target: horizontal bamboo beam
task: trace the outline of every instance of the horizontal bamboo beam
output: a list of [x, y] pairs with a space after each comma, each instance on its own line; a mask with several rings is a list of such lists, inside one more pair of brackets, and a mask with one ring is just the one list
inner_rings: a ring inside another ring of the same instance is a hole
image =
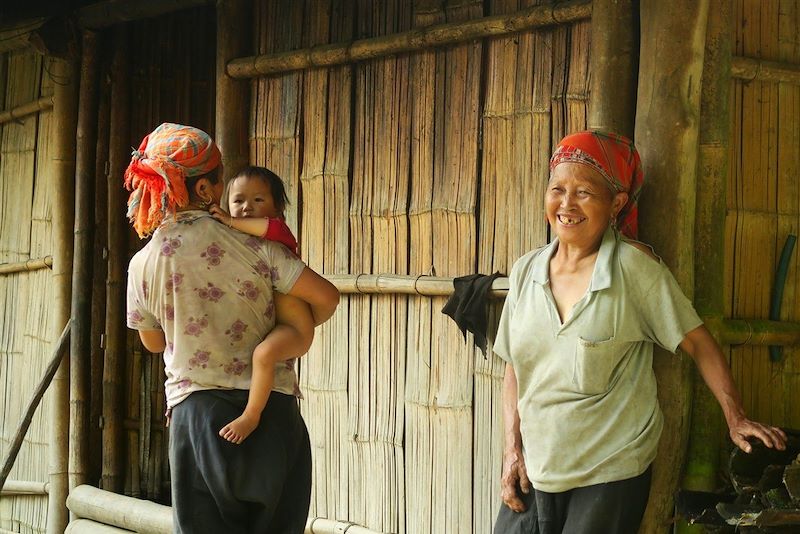
[[348, 521], [340, 521], [317, 517], [315, 518], [309, 518], [303, 534], [384, 534], [383, 532], [375, 531]]
[[44, 17], [38, 17], [36, 18], [22, 21], [10, 27], [0, 30], [0, 53], [26, 48], [31, 45], [31, 35], [35, 32], [48, 20]]
[[34, 391], [30, 400], [17, 427], [0, 471], [0, 491], [5, 487], [5, 482], [13, 466], [32, 420], [34, 413], [58, 368], [69, 343], [71, 327], [71, 321], [68, 321], [59, 338], [44, 374]]
[[[387, 274], [372, 275], [364, 274], [357, 275], [325, 275], [326, 279], [332, 283], [342, 294], [414, 294], [426, 296], [449, 296], [454, 292], [453, 278], [428, 276], [414, 276]], [[508, 279], [504, 277], [495, 280], [492, 285], [492, 289], [489, 294], [493, 297], [504, 297], [508, 289]]]
[[6, 480], [4, 485], [0, 494], [5, 495], [47, 495], [49, 488], [49, 482], [28, 481], [14, 480]]
[[52, 267], [53, 261], [52, 256], [48, 256], [41, 258], [28, 260], [24, 262], [10, 263], [4, 263], [0, 264], [0, 275], [4, 275], [16, 273], [33, 271]]
[[87, 519], [77, 519], [70, 522], [65, 530], [65, 534], [130, 534], [131, 531], [107, 525]]
[[83, 7], [78, 12], [78, 23], [80, 27], [87, 29], [100, 29], [121, 23], [155, 17], [180, 10], [213, 4], [213, 0], [107, 0]]
[[732, 57], [731, 72], [733, 78], [749, 81], [756, 80], [770, 82], [783, 82], [796, 85], [800, 85], [800, 65], [782, 62], [766, 61], [752, 58], [737, 56]]
[[[366, 274], [352, 275], [330, 274], [323, 276], [329, 281], [343, 294], [406, 294], [426, 296], [449, 296], [454, 292], [453, 278], [444, 277], [385, 274], [372, 275]], [[770, 345], [783, 346], [800, 345], [800, 323], [754, 319], [730, 319], [714, 317], [708, 317], [703, 320], [707, 326], [723, 345]], [[508, 277], [501, 277], [494, 280], [488, 296], [494, 298], [505, 298], [509, 288]]]
[[502, 36], [591, 18], [592, 5], [590, 0], [572, 0], [567, 2], [530, 7], [513, 13], [425, 27], [399, 33], [349, 42], [320, 45], [304, 49], [235, 59], [227, 63], [227, 74], [234, 78], [251, 78], [317, 67], [326, 67], [391, 55], [456, 44], [483, 38]]
[[706, 318], [704, 322], [717, 337], [720, 343], [724, 345], [760, 345], [792, 346], [800, 344], [800, 323], [784, 321], [774, 321], [758, 319], [742, 319]]
[[148, 501], [125, 496], [106, 491], [87, 485], [80, 485], [71, 491], [67, 499], [67, 507], [77, 517], [132, 531], [153, 534], [172, 534], [173, 528], [172, 511], [170, 507]]
[[0, 112], [0, 124], [2, 124], [18, 120], [26, 116], [50, 109], [53, 107], [53, 96], [47, 96], [31, 102], [26, 103], [5, 111]]

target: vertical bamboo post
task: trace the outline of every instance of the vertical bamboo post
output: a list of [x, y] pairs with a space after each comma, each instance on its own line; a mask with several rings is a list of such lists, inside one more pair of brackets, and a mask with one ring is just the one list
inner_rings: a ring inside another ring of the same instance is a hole
[[[678, 0], [668, 3], [657, 0], [641, 0], [641, 28], [640, 72], [635, 132], [636, 142], [642, 157], [647, 186], [640, 201], [641, 239], [652, 244], [670, 267], [681, 287], [691, 297], [694, 284], [694, 230], [700, 94], [709, 0]], [[673, 494], [677, 488], [686, 448], [691, 397], [691, 369], [688, 358], [674, 356], [657, 348], [654, 361], [660, 403], [665, 416], [665, 430], [662, 434], [658, 456], [654, 463], [650, 500], [640, 532], [663, 532], [673, 514]]]
[[219, 0], [217, 4], [216, 101], [223, 104], [216, 106], [215, 128], [216, 140], [222, 153], [222, 164], [226, 178], [246, 166], [249, 161], [248, 119], [249, 115], [250, 81], [233, 79], [227, 74], [226, 65], [229, 60], [249, 54], [252, 46], [249, 29], [251, 28], [252, 4], [251, 0]]
[[[723, 283], [725, 264], [725, 240], [726, 194], [730, 130], [729, 97], [731, 80], [730, 69], [732, 55], [731, 4], [728, 0], [710, 0], [705, 50], [700, 113], [696, 219], [695, 226], [695, 252], [700, 261], [695, 264], [695, 306], [702, 317], [722, 317], [724, 312], [724, 296]], [[691, 427], [683, 486], [689, 490], [710, 491], [715, 490], [719, 460], [719, 434], [721, 419], [721, 411], [717, 402], [700, 377], [695, 372]]]
[[120, 25], [115, 31], [111, 78], [112, 82], [111, 93], [108, 188], [108, 255], [105, 358], [103, 372], [103, 425], [102, 432], [103, 452], [101, 488], [115, 492], [121, 492], [123, 485], [123, 412], [121, 404], [122, 376], [126, 351], [125, 305], [125, 281], [128, 237], [125, 216], [125, 193], [123, 187], [123, 172], [130, 159], [130, 73], [129, 30], [127, 25]]
[[633, 0], [592, 0], [592, 44], [590, 60], [591, 81], [590, 86], [588, 127], [618, 132], [632, 139], [634, 131], [638, 71], [639, 17], [638, 2]]
[[78, 112], [75, 181], [75, 205], [74, 246], [71, 314], [73, 329], [70, 346], [70, 435], [69, 478], [70, 490], [86, 482], [88, 455], [88, 405], [89, 389], [90, 329], [92, 257], [92, 204], [96, 150], [97, 110], [97, 34], [90, 30], [84, 30], [82, 37], [82, 56], [80, 72], [80, 95]]
[[[89, 455], [88, 476], [93, 484], [100, 479], [102, 467], [102, 436], [101, 431], [102, 409], [103, 352], [106, 309], [107, 244], [107, 175], [109, 135], [110, 85], [108, 75], [109, 62], [107, 53], [101, 52], [101, 79], [98, 111], [96, 155], [94, 174], [94, 245], [92, 287], [90, 381]], [[101, 51], [105, 50], [108, 39], [102, 39]]]
[[[53, 139], [52, 171], [54, 186], [52, 209], [54, 239], [53, 262], [53, 280], [56, 288], [53, 325], [60, 331], [70, 318], [73, 242], [75, 146], [74, 133], [76, 129], [78, 90], [78, 72], [74, 61], [53, 58], [49, 71], [54, 80]], [[52, 382], [52, 391], [49, 448], [49, 488], [47, 526], [47, 534], [63, 534], [68, 522], [68, 515], [65, 503], [68, 492], [69, 364], [69, 358], [64, 358]]]

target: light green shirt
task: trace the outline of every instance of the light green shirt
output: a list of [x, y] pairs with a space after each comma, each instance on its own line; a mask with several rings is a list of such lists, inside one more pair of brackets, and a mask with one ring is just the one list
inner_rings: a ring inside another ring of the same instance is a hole
[[536, 490], [555, 492], [634, 477], [644, 472], [655, 457], [663, 421], [656, 395], [656, 382], [652, 366], [653, 342], [674, 353], [686, 334], [703, 323], [665, 265], [624, 241], [610, 228], [603, 238], [587, 293], [576, 303], [568, 319], [562, 324], [550, 289], [549, 262], [559, 245], [557, 240], [520, 258], [512, 268], [509, 293], [501, 317], [493, 351], [513, 365], [518, 383], [518, 407], [527, 473]]

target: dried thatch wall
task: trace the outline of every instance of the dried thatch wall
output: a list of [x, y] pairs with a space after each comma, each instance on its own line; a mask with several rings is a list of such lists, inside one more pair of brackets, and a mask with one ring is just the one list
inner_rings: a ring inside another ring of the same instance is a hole
[[[48, 175], [49, 162], [48, 145], [51, 110], [0, 125], [0, 263], [13, 263], [46, 256], [52, 253], [51, 209], [52, 191]], [[43, 374], [53, 340], [48, 337], [52, 330], [50, 308], [54, 295], [50, 269], [0, 276], [0, 301], [3, 307], [0, 322], [0, 439], [0, 456], [4, 457], [32, 390]], [[42, 57], [30, 52], [8, 52], [0, 56], [0, 105], [6, 110], [52, 94], [54, 80], [48, 75], [48, 65]], [[35, 416], [14, 468], [8, 478], [15, 480], [47, 482], [48, 477], [48, 396]], [[44, 532], [48, 498], [41, 496], [12, 496], [0, 498], [0, 528], [22, 532]]]
[[[302, 254], [311, 266], [325, 273], [384, 273], [450, 276], [509, 269], [512, 260], [548, 239], [541, 206], [552, 139], [585, 126], [588, 71], [589, 22], [562, 28], [373, 60], [353, 65], [304, 71], [253, 81], [251, 160], [274, 169], [286, 180], [292, 201], [291, 226], [300, 225]], [[445, 299], [385, 295], [346, 297], [333, 320], [323, 327], [302, 366], [303, 408], [312, 436], [315, 473], [311, 515], [350, 520], [378, 530], [394, 532], [488, 532], [497, 508], [502, 428], [499, 391], [504, 365], [494, 354], [484, 360], [440, 311]], [[531, 3], [452, 1], [446, 3], [404, 0], [391, 2], [312, 2], [310, 8], [294, 2], [256, 2], [257, 53], [262, 53], [389, 34], [427, 25], [515, 11]]]
[[[768, 317], [776, 267], [787, 235], [800, 233], [800, 86], [786, 83], [734, 80], [731, 93], [732, 136], [729, 170], [726, 229], [725, 314], [734, 317]], [[771, 363], [767, 347], [731, 347], [730, 356], [735, 378], [741, 389], [747, 410], [753, 417], [779, 425], [800, 429], [800, 349], [783, 348], [783, 360]], [[734, 55], [800, 64], [800, 7], [796, 1], [736, 0], [733, 12], [734, 25], [733, 32]], [[795, 250], [790, 266], [783, 301], [781, 320], [800, 322], [800, 251]]]

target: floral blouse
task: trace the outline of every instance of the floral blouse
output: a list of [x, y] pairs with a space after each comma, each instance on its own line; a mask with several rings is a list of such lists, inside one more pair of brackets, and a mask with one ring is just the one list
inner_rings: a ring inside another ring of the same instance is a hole
[[[238, 232], [219, 223], [204, 211], [186, 211], [167, 219], [156, 231], [149, 243], [133, 257], [129, 265], [127, 292], [127, 327], [138, 330], [163, 330], [167, 344], [163, 355], [166, 374], [165, 390], [168, 407], [173, 407], [194, 391], [212, 389], [250, 389], [252, 351], [275, 325], [273, 290], [288, 293], [305, 267], [304, 263], [282, 245]], [[294, 360], [277, 365], [273, 390], [300, 397]]]

